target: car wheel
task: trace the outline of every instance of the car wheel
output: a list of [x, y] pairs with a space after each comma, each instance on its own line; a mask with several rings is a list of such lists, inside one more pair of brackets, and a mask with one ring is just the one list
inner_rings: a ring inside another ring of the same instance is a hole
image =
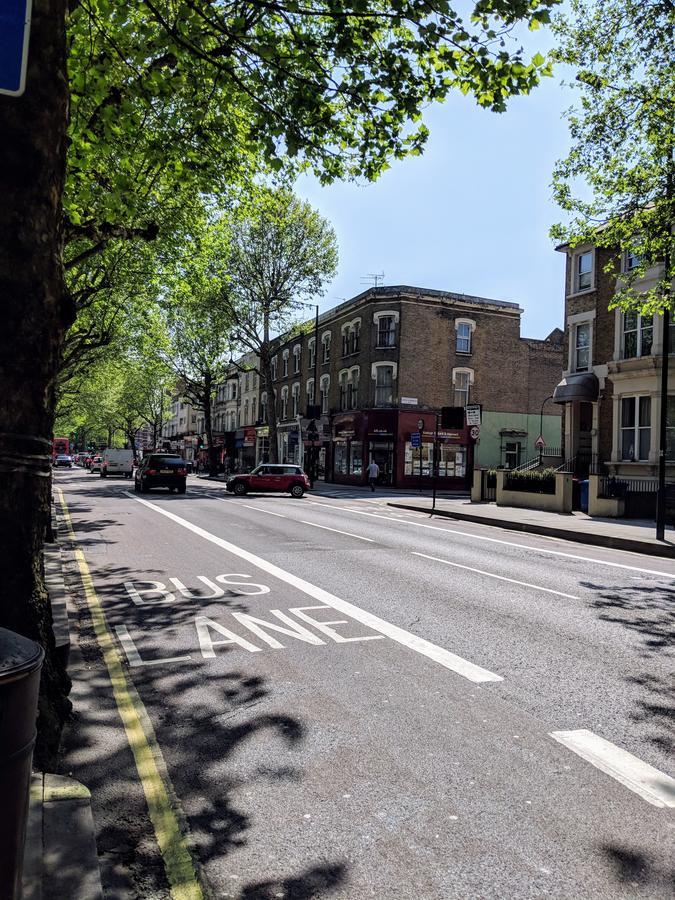
[[242, 482], [236, 482], [233, 489], [234, 494], [240, 496], [244, 496], [247, 492], [247, 486]]
[[304, 494], [304, 489], [302, 485], [298, 484], [293, 484], [290, 490], [291, 496], [295, 498], [301, 498]]

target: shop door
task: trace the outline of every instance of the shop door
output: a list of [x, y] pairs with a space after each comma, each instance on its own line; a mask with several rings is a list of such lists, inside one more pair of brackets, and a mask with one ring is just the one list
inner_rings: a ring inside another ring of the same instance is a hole
[[378, 483], [384, 485], [393, 485], [393, 442], [370, 442], [369, 449], [369, 461], [373, 461], [379, 466], [379, 472]]

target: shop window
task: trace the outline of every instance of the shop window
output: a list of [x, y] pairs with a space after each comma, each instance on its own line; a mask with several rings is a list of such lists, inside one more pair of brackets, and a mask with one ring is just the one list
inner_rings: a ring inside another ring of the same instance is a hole
[[351, 441], [350, 446], [350, 471], [352, 475], [362, 475], [363, 471], [363, 443], [360, 441]]
[[334, 473], [344, 475], [348, 474], [348, 468], [349, 460], [347, 443], [343, 442], [336, 442], [334, 445]]
[[651, 355], [653, 339], [653, 316], [644, 316], [634, 311], [627, 311], [622, 314], [623, 331], [622, 340], [623, 358], [627, 359]]
[[623, 397], [621, 403], [621, 459], [627, 461], [641, 461], [648, 460], [649, 456], [651, 432], [651, 397], [641, 396], [643, 397]]
[[393, 375], [394, 371], [393, 366], [379, 365], [376, 370], [375, 407], [382, 407], [391, 405], [393, 401]]
[[590, 352], [591, 322], [585, 322], [576, 325], [574, 330], [575, 336], [575, 343], [574, 370], [577, 372], [587, 371], [590, 366]]
[[418, 448], [413, 448], [409, 440], [405, 445], [405, 457], [404, 474], [407, 476], [420, 476], [420, 467], [422, 477], [430, 477], [433, 473], [433, 442], [424, 443]]

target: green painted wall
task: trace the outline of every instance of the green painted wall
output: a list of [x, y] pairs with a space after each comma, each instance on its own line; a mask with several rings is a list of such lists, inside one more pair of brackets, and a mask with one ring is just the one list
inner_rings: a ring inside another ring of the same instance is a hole
[[[507, 441], [519, 441], [521, 445], [521, 463], [539, 454], [534, 445], [539, 434], [540, 424], [540, 414], [498, 413], [483, 410], [480, 440], [476, 444], [474, 461], [476, 466], [483, 468], [495, 468], [504, 464], [504, 456], [500, 449]], [[562, 443], [562, 416], [543, 415], [543, 434], [548, 447], [560, 448]], [[525, 435], [501, 435], [500, 432], [505, 429], [515, 430], [528, 433]]]

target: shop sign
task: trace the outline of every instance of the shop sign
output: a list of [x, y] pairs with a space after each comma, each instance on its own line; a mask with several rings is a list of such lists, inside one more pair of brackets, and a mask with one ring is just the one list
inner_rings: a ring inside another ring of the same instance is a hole
[[256, 436], [256, 428], [252, 427], [244, 428], [244, 433], [243, 446], [246, 447], [255, 446]]
[[438, 438], [441, 439], [459, 441], [457, 440], [462, 440], [462, 435], [458, 432], [442, 431], [438, 431]]
[[481, 426], [481, 404], [472, 404], [465, 406], [466, 426]]
[[401, 397], [401, 405], [418, 406], [418, 398], [405, 397]]
[[263, 426], [255, 430], [257, 430], [257, 435], [260, 437], [268, 437], [269, 435], [269, 426]]

